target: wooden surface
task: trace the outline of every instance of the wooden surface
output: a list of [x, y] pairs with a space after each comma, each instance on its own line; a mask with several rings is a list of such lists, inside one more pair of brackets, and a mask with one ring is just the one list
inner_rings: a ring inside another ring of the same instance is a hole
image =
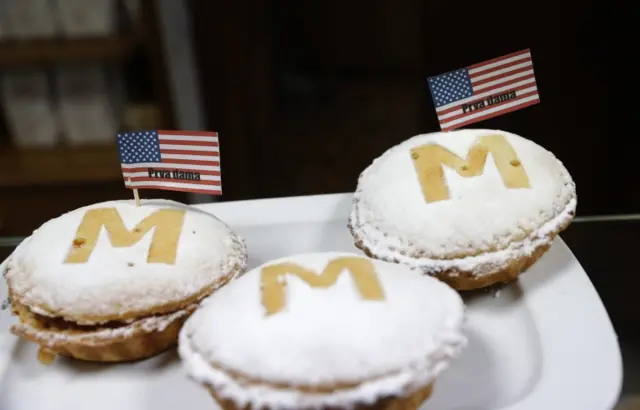
[[29, 65], [84, 61], [101, 61], [117, 60], [125, 58], [133, 52], [139, 41], [137, 36], [132, 35], [121, 37], [74, 39], [28, 40], [8, 40], [0, 41], [0, 68]]
[[28, 149], [6, 148], [0, 149], [0, 188], [36, 185], [46, 185], [67, 183], [118, 181], [122, 179], [122, 173], [119, 161], [119, 156], [115, 144], [105, 146], [93, 146], [72, 148], [68, 147], [49, 149]]

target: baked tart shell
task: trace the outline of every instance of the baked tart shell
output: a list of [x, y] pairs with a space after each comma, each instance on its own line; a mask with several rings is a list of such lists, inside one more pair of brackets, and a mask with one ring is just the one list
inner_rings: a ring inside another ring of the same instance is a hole
[[[522, 273], [526, 271], [540, 259], [550, 247], [555, 237], [569, 226], [571, 219], [554, 231], [548, 234], [542, 244], [534, 248], [532, 252], [528, 254], [510, 259], [507, 264], [493, 272], [479, 275], [472, 270], [465, 270], [457, 268], [444, 269], [433, 274], [433, 276], [446, 283], [453, 288], [461, 291], [474, 290], [488, 287], [494, 285], [502, 284], [512, 282]], [[397, 261], [380, 258], [359, 240], [355, 240], [355, 246], [361, 250], [368, 256], [372, 258], [398, 263]], [[350, 226], [353, 237], [357, 237]]]
[[[11, 327], [12, 333], [40, 346], [39, 359], [45, 364], [49, 364], [56, 355], [70, 357], [84, 361], [99, 362], [127, 362], [140, 360], [154, 356], [176, 345], [180, 329], [195, 307], [161, 316], [154, 316], [152, 320], [164, 321], [164, 325], [146, 329], [140, 325], [144, 319], [130, 323], [122, 323], [120, 327], [111, 328], [100, 326], [93, 328], [86, 328], [82, 331], [65, 329], [59, 325], [65, 321], [54, 318], [47, 318], [33, 313], [26, 307], [13, 302], [12, 307], [14, 312], [20, 319], [20, 323]], [[112, 335], [108, 335], [108, 330], [115, 330]], [[48, 326], [49, 321], [55, 325]], [[75, 324], [68, 324], [73, 328]]]
[[[360, 404], [350, 407], [355, 410], [418, 410], [421, 405], [430, 397], [433, 391], [433, 382], [427, 386], [406, 397], [383, 397], [371, 404]], [[217, 394], [215, 390], [209, 386], [205, 386], [209, 391], [212, 396], [222, 410], [250, 410], [253, 408], [249, 405], [242, 407], [238, 407], [232, 400], [226, 399]], [[327, 410], [339, 410], [341, 407], [325, 407], [317, 408], [314, 409]], [[276, 410], [269, 407], [263, 407], [263, 410]], [[292, 389], [295, 387], [291, 386], [288, 388]]]

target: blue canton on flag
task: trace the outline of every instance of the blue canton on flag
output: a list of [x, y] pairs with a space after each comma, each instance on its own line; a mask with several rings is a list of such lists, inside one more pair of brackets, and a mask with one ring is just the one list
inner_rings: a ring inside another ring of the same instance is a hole
[[148, 163], [161, 162], [160, 144], [157, 131], [140, 131], [136, 132], [127, 132], [118, 134], [117, 139], [117, 144], [120, 156], [120, 160], [122, 164]]
[[468, 69], [464, 68], [446, 73], [441, 75], [429, 78], [428, 81], [433, 101], [436, 107], [439, 107], [450, 103], [459, 100], [473, 96], [473, 90]]

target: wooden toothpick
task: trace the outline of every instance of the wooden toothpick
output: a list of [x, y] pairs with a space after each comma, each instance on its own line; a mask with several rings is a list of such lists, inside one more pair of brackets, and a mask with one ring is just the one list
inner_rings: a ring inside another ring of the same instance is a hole
[[[139, 196], [138, 189], [133, 188], [133, 191], [135, 202], [136, 207], [140, 207], [140, 200]], [[128, 182], [131, 187], [131, 179], [129, 176], [128, 181]]]

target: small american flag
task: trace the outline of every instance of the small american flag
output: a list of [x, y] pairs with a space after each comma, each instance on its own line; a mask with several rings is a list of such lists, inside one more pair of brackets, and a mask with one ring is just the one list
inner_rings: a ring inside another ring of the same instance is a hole
[[526, 49], [464, 68], [433, 77], [428, 77], [428, 83], [442, 131], [450, 130], [524, 108], [540, 102], [532, 62], [530, 50]]
[[116, 138], [126, 187], [133, 189], [158, 189], [190, 192], [217, 195], [222, 195], [218, 136], [217, 132], [151, 130], [119, 133]]

